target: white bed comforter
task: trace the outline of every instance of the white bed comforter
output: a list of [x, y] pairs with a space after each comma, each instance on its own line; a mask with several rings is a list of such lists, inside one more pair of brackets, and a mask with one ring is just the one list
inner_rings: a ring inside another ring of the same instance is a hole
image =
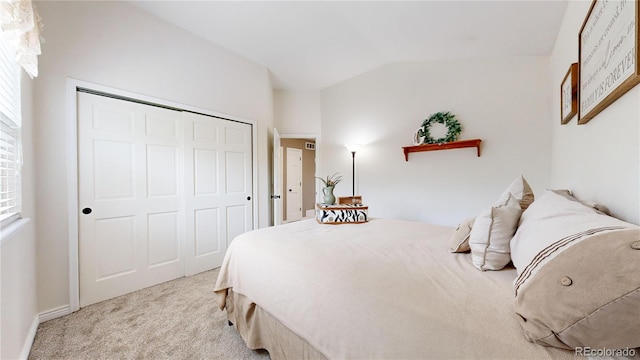
[[333, 359], [486, 358], [573, 358], [572, 352], [532, 344], [526, 341], [512, 309], [513, 297], [512, 283], [516, 276], [514, 269], [491, 272], [481, 272], [472, 266], [469, 254], [452, 254], [447, 251], [453, 228], [397, 220], [375, 219], [366, 224], [321, 225], [311, 220], [252, 231], [237, 237], [229, 247], [215, 287], [219, 300], [224, 308], [224, 295], [228, 287], [249, 298], [327, 357]]

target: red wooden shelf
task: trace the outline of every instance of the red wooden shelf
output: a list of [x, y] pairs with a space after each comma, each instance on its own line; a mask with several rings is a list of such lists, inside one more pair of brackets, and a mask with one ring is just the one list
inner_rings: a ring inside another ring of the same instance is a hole
[[475, 147], [477, 150], [477, 156], [480, 157], [480, 149], [481, 139], [474, 139], [470, 140], [467, 140], [452, 142], [441, 144], [424, 144], [412, 146], [403, 147], [404, 157], [405, 155], [405, 161], [408, 161], [408, 157], [409, 153], [415, 152], [432, 151], [452, 149], [467, 148], [471, 148]]

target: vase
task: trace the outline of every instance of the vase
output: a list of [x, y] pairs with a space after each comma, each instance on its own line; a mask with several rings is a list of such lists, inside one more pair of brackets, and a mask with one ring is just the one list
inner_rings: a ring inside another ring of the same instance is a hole
[[323, 188], [323, 195], [324, 204], [332, 205], [335, 204], [335, 197], [333, 193], [334, 187], [335, 186], [330, 186]]
[[420, 135], [421, 130], [424, 128], [420, 127], [415, 131], [414, 135], [413, 144], [416, 145], [420, 145], [424, 143], [425, 137], [424, 135]]

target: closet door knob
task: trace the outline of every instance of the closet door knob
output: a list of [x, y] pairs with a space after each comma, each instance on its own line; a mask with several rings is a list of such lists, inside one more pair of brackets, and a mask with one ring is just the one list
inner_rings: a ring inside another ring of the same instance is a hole
[[249, 196], [247, 196], [247, 200], [251, 200], [251, 197]]
[[90, 208], [84, 208], [83, 210], [82, 208], [82, 213], [86, 215], [91, 213], [92, 211], [92, 209]]

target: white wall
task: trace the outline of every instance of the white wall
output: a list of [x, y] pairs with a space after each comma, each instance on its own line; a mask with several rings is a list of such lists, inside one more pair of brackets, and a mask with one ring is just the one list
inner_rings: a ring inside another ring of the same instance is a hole
[[163, 21], [153, 17], [124, 2], [69, 2], [45, 1], [37, 5], [45, 27], [43, 35], [46, 39], [40, 59], [40, 75], [35, 86], [36, 112], [37, 193], [38, 269], [39, 310], [46, 311], [66, 306], [69, 302], [68, 271], [68, 233], [66, 155], [66, 113], [65, 82], [68, 77], [258, 121], [258, 140], [256, 153], [259, 163], [258, 175], [259, 185], [256, 204], [259, 208], [259, 226], [269, 225], [269, 174], [267, 132], [273, 125], [273, 98], [268, 69], [207, 42]]
[[321, 100], [319, 92], [307, 91], [296, 91], [274, 90], [274, 125], [281, 134], [314, 134], [319, 135], [321, 130]]
[[552, 142], [551, 185], [555, 188], [567, 188], [572, 190], [577, 197], [598, 202], [610, 208], [612, 215], [640, 225], [640, 86], [635, 87], [612, 104], [585, 125], [577, 125], [577, 116], [566, 125], [560, 125], [559, 104], [559, 86], [571, 63], [578, 62], [578, 34], [590, 6], [591, 1], [569, 1], [566, 10], [563, 22], [551, 58], [552, 87], [548, 91], [553, 95], [551, 108]]
[[[548, 186], [550, 163], [550, 86], [548, 57], [527, 57], [521, 58], [404, 63], [388, 65], [322, 91], [322, 156], [319, 172], [321, 176], [339, 171], [346, 180], [336, 187], [336, 195], [351, 195], [351, 155], [343, 145], [353, 143], [367, 144], [356, 154], [356, 192], [369, 207], [369, 216], [397, 218], [449, 225], [454, 225], [468, 216], [474, 216], [485, 207], [493, 203], [517, 175], [523, 174], [536, 191]], [[452, 111], [464, 127], [459, 140], [482, 138], [482, 156], [478, 158], [474, 149], [462, 149], [409, 154], [409, 161], [405, 162], [401, 147], [412, 145], [413, 134], [425, 118], [438, 111]]]
[[38, 318], [36, 275], [36, 248], [34, 178], [33, 125], [32, 111], [33, 107], [32, 90], [33, 82], [23, 71], [22, 82], [22, 133], [23, 153], [22, 184], [22, 210], [23, 218], [28, 219], [13, 236], [6, 236], [8, 228], [2, 228], [2, 237], [0, 264], [1, 281], [0, 302], [0, 359], [14, 359], [28, 355]]
[[36, 284], [36, 263], [35, 259], [36, 249], [33, 221], [29, 221], [22, 229], [13, 236], [5, 238], [3, 235], [1, 257], [1, 315], [1, 349], [0, 358], [5, 359], [14, 359], [25, 357], [22, 353], [23, 349], [28, 341], [29, 349], [38, 319]]

